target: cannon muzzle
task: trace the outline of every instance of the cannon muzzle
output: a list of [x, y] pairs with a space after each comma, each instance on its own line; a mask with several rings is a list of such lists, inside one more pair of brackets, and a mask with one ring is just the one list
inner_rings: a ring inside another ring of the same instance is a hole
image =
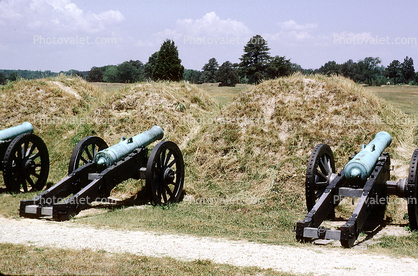
[[108, 167], [130, 154], [134, 149], [141, 147], [145, 147], [155, 141], [162, 139], [164, 135], [162, 128], [158, 126], [154, 126], [149, 130], [144, 132], [133, 137], [127, 138], [121, 138], [121, 141], [117, 144], [98, 152], [94, 159], [95, 163], [100, 166]]
[[0, 142], [5, 140], [9, 140], [14, 138], [24, 133], [33, 133], [33, 128], [32, 124], [28, 122], [24, 122], [23, 124], [13, 127], [2, 130], [0, 130]]
[[375, 138], [366, 146], [364, 143], [362, 146], [362, 150], [354, 156], [354, 158], [349, 161], [344, 168], [344, 174], [347, 179], [358, 179], [365, 180], [369, 177], [379, 158], [386, 147], [390, 145], [392, 139], [389, 133], [383, 131], [376, 134]]

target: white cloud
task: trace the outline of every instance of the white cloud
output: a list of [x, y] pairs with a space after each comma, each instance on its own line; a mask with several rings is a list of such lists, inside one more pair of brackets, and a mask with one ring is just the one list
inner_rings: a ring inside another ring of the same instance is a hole
[[278, 24], [282, 29], [287, 30], [307, 30], [314, 29], [318, 27], [318, 25], [314, 23], [309, 23], [302, 25], [298, 24], [293, 20], [288, 20], [290, 21], [280, 22]]
[[293, 44], [302, 42], [307, 41], [312, 41], [316, 40], [316, 36], [313, 34], [315, 30], [319, 26], [315, 23], [299, 24], [293, 20], [288, 20], [290, 21], [280, 22], [276, 24], [281, 28], [277, 33], [273, 34], [265, 34], [267, 40], [278, 41], [287, 44]]
[[40, 0], [22, 1], [18, 0], [5, 3], [1, 0], [0, 5], [0, 22], [6, 22], [10, 24], [14, 24], [18, 23], [38, 31], [54, 31], [65, 32], [72, 31], [94, 33], [105, 30], [108, 26], [125, 20], [125, 17], [117, 10], [110, 10], [99, 13], [85, 12], [69, 0]]
[[233, 35], [237, 36], [250, 34], [250, 29], [242, 22], [230, 19], [222, 19], [214, 12], [207, 13], [201, 18], [195, 20], [191, 19], [187, 19], [177, 20], [176, 24], [178, 28], [190, 35]]

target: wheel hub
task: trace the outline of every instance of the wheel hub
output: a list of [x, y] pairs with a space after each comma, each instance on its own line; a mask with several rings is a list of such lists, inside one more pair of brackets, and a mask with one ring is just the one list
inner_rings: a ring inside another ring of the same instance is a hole
[[174, 171], [170, 168], [168, 167], [164, 170], [164, 174], [163, 176], [165, 181], [169, 182], [173, 182], [175, 177]]
[[29, 159], [23, 160], [25, 171], [26, 170], [32, 172], [36, 171], [35, 170], [35, 163], [32, 159], [28, 158]]

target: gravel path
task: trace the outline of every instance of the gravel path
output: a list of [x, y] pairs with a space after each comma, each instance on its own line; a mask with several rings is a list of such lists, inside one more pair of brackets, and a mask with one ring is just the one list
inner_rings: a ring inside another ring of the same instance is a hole
[[319, 246], [312, 248], [271, 245], [242, 241], [235, 241], [219, 238], [197, 237], [189, 235], [176, 235], [139, 231], [128, 231], [105, 228], [95, 228], [78, 225], [70, 222], [57, 222], [25, 219], [15, 220], [0, 218], [0, 243], [10, 243], [65, 248], [103, 250], [113, 253], [125, 252], [134, 254], [160, 257], [165, 256], [185, 260], [207, 259], [217, 263], [225, 263], [237, 266], [254, 266], [299, 274], [304, 273], [310, 273], [317, 275], [418, 275], [418, 260], [411, 258], [398, 258], [368, 253], [359, 250], [336, 248], [327, 248]]

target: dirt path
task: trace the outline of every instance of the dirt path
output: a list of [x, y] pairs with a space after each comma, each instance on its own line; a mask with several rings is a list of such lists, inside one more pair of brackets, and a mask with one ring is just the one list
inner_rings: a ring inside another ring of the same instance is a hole
[[254, 266], [299, 274], [304, 272], [319, 275], [418, 275], [418, 260], [411, 258], [398, 258], [368, 253], [363, 251], [350, 249], [317, 247], [311, 248], [271, 245], [242, 241], [235, 241], [219, 238], [197, 237], [189, 235], [176, 235], [139, 231], [127, 231], [104, 228], [95, 228], [82, 226], [71, 222], [57, 222], [25, 219], [15, 220], [0, 218], [0, 243], [10, 243], [65, 248], [103, 250], [113, 253], [125, 252], [134, 254], [160, 257], [165, 256], [184, 260], [207, 259], [217, 263], [225, 263], [237, 266]]

